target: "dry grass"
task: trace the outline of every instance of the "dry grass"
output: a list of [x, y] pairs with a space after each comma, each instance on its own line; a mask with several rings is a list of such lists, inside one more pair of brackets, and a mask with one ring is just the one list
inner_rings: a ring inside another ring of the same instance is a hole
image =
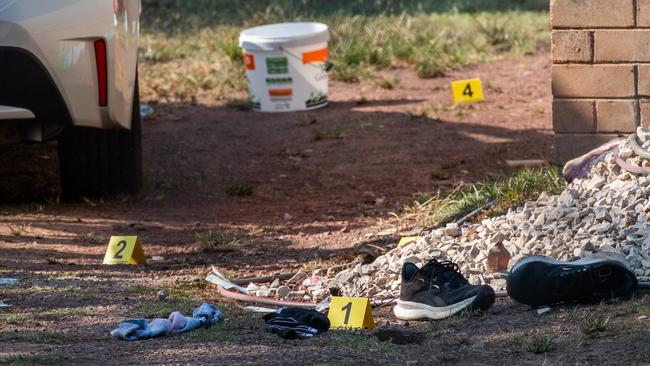
[[[430, 227], [447, 222], [463, 214], [483, 206], [492, 201], [497, 203], [485, 213], [490, 216], [501, 214], [509, 208], [523, 203], [527, 200], [535, 199], [542, 192], [559, 193], [565, 185], [564, 180], [559, 176], [556, 168], [550, 167], [532, 169], [522, 169], [510, 175], [498, 179], [476, 184], [462, 184], [458, 186], [451, 192], [420, 193], [414, 196], [413, 201], [405, 206], [402, 213], [395, 216], [401, 224], [413, 227]], [[453, 169], [453, 166], [449, 166], [442, 170]], [[442, 177], [438, 173], [435, 177]]]
[[216, 232], [210, 231], [196, 235], [196, 241], [199, 248], [204, 251], [212, 251], [229, 252], [239, 250], [247, 244], [246, 240], [247, 236], [241, 233]]
[[[332, 37], [330, 45], [331, 59], [335, 66], [330, 75], [339, 80], [353, 82], [365, 80], [373, 81], [383, 88], [390, 89], [396, 88], [400, 80], [384, 74], [393, 66], [407, 64], [422, 77], [435, 77], [467, 65], [534, 52], [549, 43], [548, 14], [544, 12], [518, 11], [465, 13], [454, 11], [445, 11], [453, 7], [433, 6], [430, 11], [444, 10], [440, 13], [375, 11], [373, 5], [365, 4], [362, 12], [350, 3], [337, 9], [318, 10], [325, 5], [314, 4], [315, 8], [287, 7], [271, 4], [263, 7], [262, 2], [244, 8], [226, 3], [220, 13], [230, 13], [232, 17], [215, 16], [211, 19], [207, 15], [215, 6], [199, 0], [188, 0], [183, 3], [165, 6], [166, 1], [145, 4], [147, 10], [144, 15], [140, 54], [141, 92], [145, 101], [199, 103], [207, 100], [240, 99], [245, 96], [246, 83], [242, 61], [242, 52], [238, 45], [238, 33], [245, 28], [259, 24], [306, 19], [320, 21], [329, 24]], [[496, 8], [484, 5], [482, 9]]]
[[556, 336], [547, 333], [539, 332], [533, 332], [524, 342], [524, 346], [527, 351], [533, 353], [538, 354], [550, 352], [558, 347], [559, 341]]

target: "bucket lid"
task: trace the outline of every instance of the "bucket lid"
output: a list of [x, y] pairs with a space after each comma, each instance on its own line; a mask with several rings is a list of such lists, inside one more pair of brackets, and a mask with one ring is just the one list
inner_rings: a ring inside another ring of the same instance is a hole
[[329, 41], [329, 35], [328, 26], [321, 23], [294, 22], [292, 23], [284, 23], [265, 25], [247, 29], [240, 33], [239, 43], [241, 47], [247, 50], [261, 50], [265, 51], [278, 49], [281, 47], [293, 47], [307, 45], [312, 43], [325, 42]]

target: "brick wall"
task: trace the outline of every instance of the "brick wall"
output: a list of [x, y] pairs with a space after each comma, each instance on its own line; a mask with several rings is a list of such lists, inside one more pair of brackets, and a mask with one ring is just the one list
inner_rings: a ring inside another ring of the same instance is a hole
[[620, 134], [633, 132], [637, 126], [650, 126], [650, 0], [551, 0], [552, 48], [552, 59], [553, 123], [555, 134], [555, 145], [556, 161], [563, 162], [585, 152]]

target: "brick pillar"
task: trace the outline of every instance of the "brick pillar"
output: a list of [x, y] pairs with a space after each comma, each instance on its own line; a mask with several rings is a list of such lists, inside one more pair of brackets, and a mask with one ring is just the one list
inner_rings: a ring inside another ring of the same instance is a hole
[[552, 60], [553, 123], [555, 134], [555, 161], [562, 163], [591, 149], [623, 133], [633, 132], [638, 125], [650, 127], [650, 0], [551, 0], [552, 48]]

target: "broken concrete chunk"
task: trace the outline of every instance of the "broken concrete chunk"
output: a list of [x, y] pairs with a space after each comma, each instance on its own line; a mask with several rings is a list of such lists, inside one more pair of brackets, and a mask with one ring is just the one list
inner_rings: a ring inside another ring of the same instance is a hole
[[459, 228], [458, 224], [454, 223], [450, 223], [446, 225], [445, 230], [445, 234], [452, 237], [456, 237], [460, 236], [461, 232]]

